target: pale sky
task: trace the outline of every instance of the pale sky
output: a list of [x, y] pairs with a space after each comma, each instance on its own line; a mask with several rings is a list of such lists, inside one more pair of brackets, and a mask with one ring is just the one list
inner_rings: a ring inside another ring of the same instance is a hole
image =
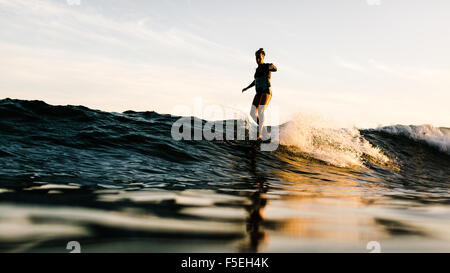
[[49, 1], [27, 0], [0, 0], [0, 98], [39, 99], [51, 104], [84, 105], [91, 108], [119, 112], [127, 110], [173, 113], [175, 106], [194, 107], [195, 98], [201, 99], [203, 107], [212, 104], [249, 110], [254, 93], [254, 88], [241, 95], [241, 90], [252, 81], [256, 65], [253, 53], [262, 46], [266, 52], [266, 62], [274, 63], [279, 71], [272, 74], [273, 97], [269, 109], [280, 109], [280, 122], [288, 121], [297, 112], [324, 115], [344, 124], [362, 127], [397, 124], [427, 124], [450, 127], [450, 0], [378, 0], [242, 1], [189, 0], [177, 1], [59, 0]]

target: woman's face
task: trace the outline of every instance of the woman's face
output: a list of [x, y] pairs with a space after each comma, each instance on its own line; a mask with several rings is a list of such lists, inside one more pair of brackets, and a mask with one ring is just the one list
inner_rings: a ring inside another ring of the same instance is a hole
[[256, 60], [257, 64], [262, 64], [264, 61], [264, 55], [261, 53], [256, 55]]

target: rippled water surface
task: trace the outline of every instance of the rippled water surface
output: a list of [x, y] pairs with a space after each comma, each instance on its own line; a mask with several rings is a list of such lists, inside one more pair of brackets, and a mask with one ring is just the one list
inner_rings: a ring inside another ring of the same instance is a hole
[[447, 148], [448, 129], [428, 127], [402, 127], [348, 131], [333, 131], [313, 130], [302, 125], [281, 127], [281, 145], [274, 152], [262, 152], [250, 141], [175, 141], [170, 136], [170, 129], [176, 117], [149, 112], [106, 113], [79, 106], [52, 106], [36, 101], [0, 100], [0, 252], [68, 252], [66, 246], [69, 241], [79, 241], [83, 252], [339, 252], [370, 252], [366, 248], [368, 241], [379, 241], [382, 251], [450, 252], [449, 156]]

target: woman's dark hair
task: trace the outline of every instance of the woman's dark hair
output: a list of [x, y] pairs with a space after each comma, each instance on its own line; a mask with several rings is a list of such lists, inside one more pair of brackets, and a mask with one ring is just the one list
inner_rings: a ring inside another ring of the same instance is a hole
[[258, 49], [255, 53], [256, 56], [260, 54], [263, 54], [265, 57], [265, 53], [263, 48], [259, 48], [261, 49]]

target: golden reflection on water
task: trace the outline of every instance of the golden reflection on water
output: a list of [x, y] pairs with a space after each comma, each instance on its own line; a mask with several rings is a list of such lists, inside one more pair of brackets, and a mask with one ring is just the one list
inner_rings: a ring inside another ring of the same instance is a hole
[[[256, 152], [251, 150], [248, 154], [248, 178], [217, 188], [210, 188], [175, 190], [140, 190], [108, 189], [95, 191], [86, 197], [93, 199], [98, 207], [85, 205], [67, 206], [68, 198], [79, 198], [81, 189], [53, 184], [38, 184], [23, 191], [30, 196], [58, 200], [58, 195], [64, 196], [64, 205], [50, 203], [41, 206], [9, 204], [0, 204], [0, 252], [3, 241], [10, 245], [2, 251], [48, 251], [44, 243], [48, 240], [60, 240], [64, 242], [69, 238], [91, 238], [93, 243], [83, 247], [87, 251], [145, 252], [150, 251], [188, 252], [229, 251], [252, 252], [324, 252], [328, 251], [345, 252], [367, 252], [366, 244], [371, 241], [379, 241], [385, 251], [450, 251], [450, 233], [448, 229], [450, 222], [450, 208], [441, 204], [423, 206], [416, 202], [391, 197], [393, 190], [387, 183], [369, 169], [339, 168], [302, 158], [291, 160], [284, 158], [287, 167], [265, 169]], [[56, 241], [50, 251], [61, 251], [61, 241]], [[12, 196], [14, 192], [0, 189], [2, 196]], [[130, 231], [141, 233], [131, 241]], [[104, 230], [112, 230], [112, 234], [105, 234]], [[47, 195], [57, 190], [62, 192]], [[102, 227], [99, 232], [94, 227]]]
[[[289, 162], [290, 166], [295, 168], [288, 170], [272, 170], [270, 174], [263, 176], [257, 172], [257, 156], [253, 154], [250, 158], [250, 173], [254, 175], [255, 182], [258, 186], [257, 190], [248, 194], [251, 204], [247, 209], [248, 214], [246, 226], [247, 237], [240, 247], [240, 251], [272, 251], [277, 248], [280, 240], [274, 239], [273, 243], [270, 238], [290, 238], [301, 245], [303, 241], [315, 241], [323, 243], [352, 245], [351, 249], [355, 250], [355, 246], [361, 246], [360, 250], [364, 251], [364, 247], [367, 242], [375, 240], [384, 240], [395, 236], [392, 226], [400, 227], [399, 234], [408, 235], [424, 235], [419, 227], [405, 228], [410, 226], [401, 222], [383, 220], [383, 207], [378, 205], [389, 199], [384, 193], [387, 189], [380, 179], [371, 174], [370, 170], [362, 168], [360, 170], [340, 168], [300, 159], [295, 162]], [[294, 244], [289, 247], [280, 248], [287, 252], [288, 248], [298, 252], [302, 247], [296, 248]]]

